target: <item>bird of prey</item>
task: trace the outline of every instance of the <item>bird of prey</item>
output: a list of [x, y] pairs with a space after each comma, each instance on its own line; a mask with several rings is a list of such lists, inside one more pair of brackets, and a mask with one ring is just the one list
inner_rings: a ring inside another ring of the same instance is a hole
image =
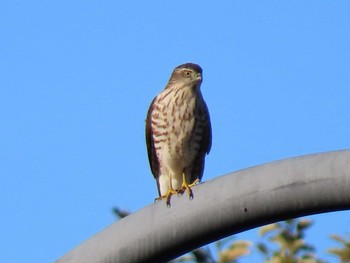
[[159, 197], [155, 200], [166, 199], [167, 206], [170, 206], [170, 199], [173, 194], [181, 194], [187, 191], [191, 200], [193, 197], [191, 187], [201, 180], [203, 173], [205, 161], [205, 155], [209, 153], [211, 146], [212, 136], [210, 118], [209, 112], [200, 90], [202, 79], [202, 70], [199, 65], [191, 63], [186, 63], [175, 68], [164, 90], [157, 96], [153, 100], [148, 111], [146, 122], [146, 141], [148, 154], [151, 170], [157, 182]]

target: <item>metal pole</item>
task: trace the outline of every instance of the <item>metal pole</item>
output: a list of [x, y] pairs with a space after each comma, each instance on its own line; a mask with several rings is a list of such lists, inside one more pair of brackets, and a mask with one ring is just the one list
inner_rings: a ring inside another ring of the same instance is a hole
[[118, 221], [75, 248], [56, 262], [63, 263], [73, 263], [156, 262], [165, 262], [203, 245], [236, 233], [277, 221], [311, 214], [350, 209], [350, 150], [344, 150], [285, 159], [234, 172], [203, 183], [193, 188], [194, 200], [189, 200], [187, 194], [180, 197], [172, 196], [172, 207], [168, 209], [164, 201], [150, 205], [141, 210]]

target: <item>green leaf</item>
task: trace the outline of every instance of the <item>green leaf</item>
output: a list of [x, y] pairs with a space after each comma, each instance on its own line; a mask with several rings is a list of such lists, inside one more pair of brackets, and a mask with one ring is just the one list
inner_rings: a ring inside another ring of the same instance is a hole
[[275, 223], [274, 224], [270, 224], [262, 227], [259, 229], [259, 235], [263, 237], [264, 236], [268, 233], [273, 231], [279, 228], [280, 227], [279, 224]]

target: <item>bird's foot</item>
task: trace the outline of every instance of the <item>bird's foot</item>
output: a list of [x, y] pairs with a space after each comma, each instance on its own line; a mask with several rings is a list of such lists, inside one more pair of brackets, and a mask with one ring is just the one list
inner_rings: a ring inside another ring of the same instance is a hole
[[193, 193], [191, 187], [195, 186], [200, 180], [197, 178], [193, 183], [189, 184], [188, 185], [185, 179], [185, 175], [183, 175], [183, 180], [181, 189], [177, 192], [180, 194], [182, 194], [186, 191], [187, 191], [190, 199], [193, 199], [194, 198]]
[[166, 199], [166, 203], [167, 207], [170, 207], [171, 205], [171, 197], [173, 194], [177, 194], [179, 192], [173, 189], [169, 189], [166, 195], [164, 195], [160, 196], [155, 199], [155, 202], [159, 201], [163, 199]]

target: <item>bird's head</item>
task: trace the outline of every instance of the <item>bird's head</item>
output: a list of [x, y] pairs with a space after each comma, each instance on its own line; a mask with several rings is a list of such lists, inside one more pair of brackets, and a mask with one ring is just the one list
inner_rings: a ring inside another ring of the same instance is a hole
[[169, 84], [178, 84], [187, 86], [192, 87], [199, 87], [202, 81], [202, 69], [199, 65], [192, 63], [188, 63], [177, 66], [174, 70], [169, 81]]

